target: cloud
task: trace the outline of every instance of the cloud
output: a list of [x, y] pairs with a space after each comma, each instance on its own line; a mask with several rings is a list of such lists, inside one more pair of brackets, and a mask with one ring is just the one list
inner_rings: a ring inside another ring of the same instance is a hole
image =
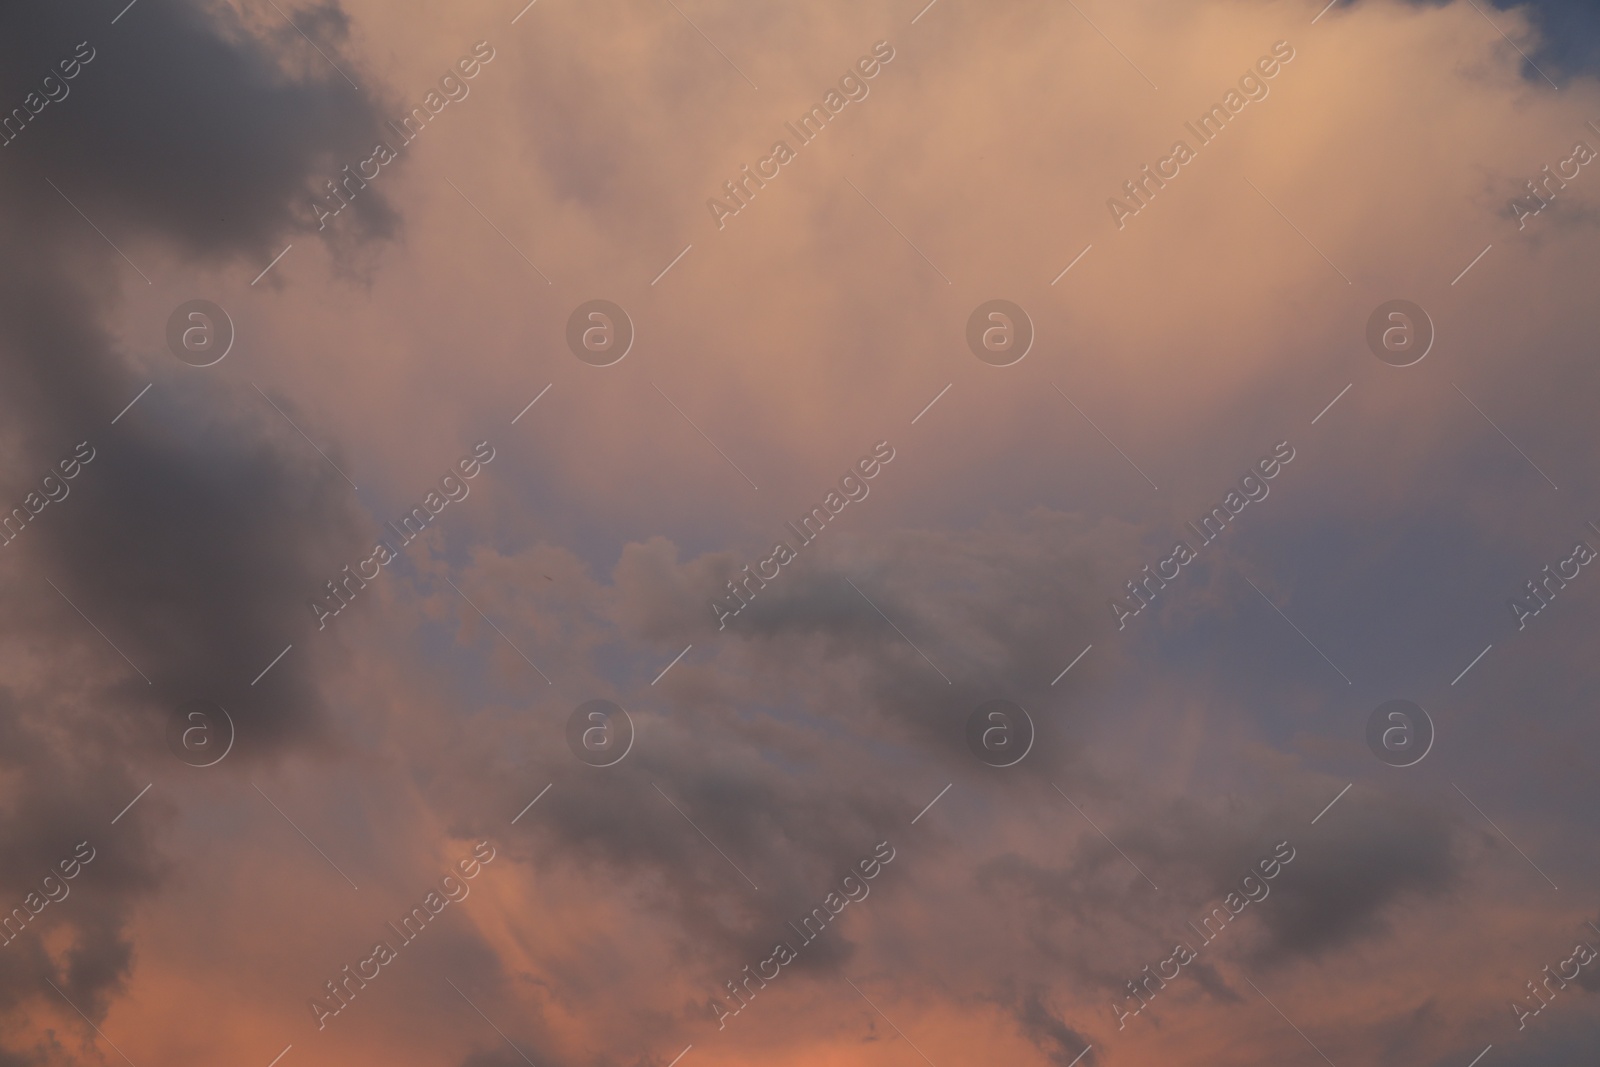
[[[340, 78], [287, 70], [281, 45], [251, 34], [224, 6], [163, 2], [138, 5], [112, 26], [101, 7], [10, 8], [0, 23], [0, 98], [17, 105], [67, 58], [85, 59], [64, 94], [33, 115], [3, 153], [0, 188], [20, 209], [0, 220], [0, 320], [8, 507], [82, 440], [95, 451], [63, 497], [8, 543], [6, 638], [35, 649], [54, 668], [18, 670], [0, 706], [6, 864], [0, 883], [8, 908], [82, 839], [99, 850], [68, 896], [0, 956], [0, 1013], [55, 995], [42, 981], [49, 976], [89, 1017], [100, 1019], [132, 973], [131, 914], [159, 885], [164, 867], [139, 819], [109, 822], [141, 789], [134, 762], [169, 761], [163, 733], [177, 703], [197, 695], [220, 701], [232, 711], [242, 736], [234, 760], [245, 764], [318, 735], [322, 704], [304, 653], [252, 690], [250, 681], [288, 642], [305, 642], [310, 616], [297, 597], [315, 589], [334, 555], [353, 535], [356, 509], [347, 486], [252, 394], [201, 379], [163, 380], [132, 414], [109, 425], [143, 384], [109, 326], [109, 295], [137, 283], [122, 254], [216, 264], [260, 256], [304, 220], [307, 192], [340, 153], [363, 144], [377, 128], [377, 111]], [[363, 205], [356, 237], [392, 234], [396, 218], [376, 195]], [[337, 6], [324, 4], [312, 22], [318, 33], [334, 34], [343, 24]], [[9, 1053], [30, 1064], [55, 1056], [47, 1048], [14, 1046]]]
[[1355, 944], [1360, 939], [1392, 932], [1387, 922], [1392, 907], [1409, 897], [1436, 898], [1456, 887], [1461, 875], [1459, 828], [1435, 806], [1392, 794], [1371, 798], [1346, 797], [1347, 809], [1297, 855], [1293, 872], [1276, 887], [1277, 906], [1263, 909], [1264, 923], [1271, 937], [1260, 954], [1277, 963], [1288, 957], [1314, 957]]
[[[0, 37], [10, 99], [89, 36], [99, 51], [1, 157], [0, 186], [25, 208], [0, 219], [0, 448], [18, 501], [40, 473], [85, 436], [99, 449], [67, 497], [1, 552], [0, 890], [26, 883], [83, 836], [108, 842], [72, 897], [0, 955], [0, 1008], [23, 1062], [63, 1061], [49, 1031], [96, 1040], [40, 980], [51, 975], [135, 1059], [269, 1061], [306, 1000], [398, 901], [435, 876], [441, 839], [493, 836], [502, 859], [432, 945], [404, 957], [313, 1054], [476, 1066], [522, 1062], [439, 978], [448, 972], [535, 1062], [689, 1064], [880, 1059], [896, 1035], [842, 980], [858, 981], [917, 1042], [1004, 1061], [1280, 1063], [1298, 1038], [1242, 980], [1248, 976], [1337, 1059], [1397, 1047], [1412, 1061], [1447, 1061], [1542, 917], [1433, 777], [1445, 756], [1480, 770], [1488, 809], [1540, 861], [1562, 835], [1583, 832], [1582, 714], [1595, 690], [1581, 664], [1577, 590], [1541, 619], [1538, 642], [1479, 635], [1579, 522], [1567, 476], [1591, 467], [1587, 188], [1578, 182], [1521, 242], [1504, 199], [1582, 129], [1593, 86], [1576, 78], [1558, 97], [1470, 6], [1210, 4], [768, 13], [715, 3], [638, 17], [626, 5], [535, 6], [494, 42], [502, 55], [457, 119], [406, 151], [404, 171], [312, 241], [309, 197], [366, 152], [387, 108], [385, 80], [413, 99], [497, 6], [437, 7], [410, 20], [357, 1], [287, 10], [139, 2], [111, 29], [57, 7]], [[368, 548], [380, 519], [491, 431], [505, 455], [327, 633], [304, 600]], [[883, 35], [900, 49], [870, 96], [718, 233], [702, 199]], [[1112, 228], [1104, 203], [1183, 123], [1285, 33], [1300, 50], [1276, 82], [1126, 233]], [[1285, 436], [1301, 451], [1274, 485], [1142, 618], [1119, 630], [1107, 606], [1242, 470]], [[858, 450], [888, 434], [901, 454], [855, 504], [723, 630], [711, 607]], [[1278, 839], [1297, 861], [1128, 1033], [1106, 1011]], [[895, 862], [728, 1034], [707, 1005], [886, 838]], [[253, 363], [181, 367], [159, 350], [177, 278], [234, 293]], [[1409, 692], [1439, 712], [1441, 747], [1428, 764], [1400, 773], [1366, 752], [1359, 729], [1375, 701]], [[237, 750], [213, 774], [175, 762], [162, 735], [177, 702], [199, 696], [225, 704], [240, 727]], [[1406, 373], [1365, 352], [1371, 307], [1410, 292], [1437, 313], [1440, 345]], [[625, 302], [639, 348], [614, 369], [579, 365], [563, 347], [570, 308], [591, 295]], [[981, 364], [961, 339], [980, 299], [1009, 295], [1036, 315], [1037, 348], [1015, 369]], [[965, 747], [966, 717], [1000, 696], [1026, 707], [1039, 731], [1021, 765], [998, 770]], [[583, 700], [613, 698], [637, 729], [635, 749], [605, 770], [566, 748], [567, 717]], [[1450, 386], [1475, 397], [1567, 490], [1552, 491]], [[1511, 739], [1498, 706], [1549, 706]], [[292, 238], [295, 253], [258, 288], [245, 285]], [[1495, 250], [1453, 289], [1449, 279], [1492, 239]], [[1462, 689], [1448, 681], [1497, 641]]]

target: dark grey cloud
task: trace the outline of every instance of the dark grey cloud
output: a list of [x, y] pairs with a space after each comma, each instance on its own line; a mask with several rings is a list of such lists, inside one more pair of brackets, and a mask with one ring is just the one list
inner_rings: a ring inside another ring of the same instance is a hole
[[1079, 1060], [1089, 1040], [1070, 1026], [1045, 1001], [1045, 995], [1042, 989], [1035, 988], [1028, 991], [1013, 1010], [1022, 1032], [1058, 1067], [1068, 1067]]
[[1555, 66], [1556, 70], [1547, 70], [1552, 76], [1588, 74], [1592, 76], [1600, 71], [1600, 9], [1586, 0], [1489, 0], [1499, 10], [1523, 9], [1531, 12], [1540, 37], [1534, 59], [1543, 66], [1547, 61]]
[[[1536, 46], [1529, 54], [1537, 69], [1530, 64], [1524, 64], [1524, 77], [1543, 82], [1541, 70], [1559, 83], [1570, 77], [1600, 73], [1600, 11], [1588, 0], [1486, 0], [1487, 13], [1496, 17], [1496, 23], [1503, 29], [1508, 27], [1507, 12], [1520, 11], [1528, 15], [1538, 37]], [[1421, 6], [1442, 6], [1446, 0], [1411, 0]]]
[[[0, 107], [21, 104], [86, 43], [94, 55], [66, 85], [66, 97], [46, 105], [1, 152], [0, 184], [14, 202], [27, 203], [64, 230], [73, 213], [43, 179], [52, 180], [103, 228], [155, 236], [192, 255], [217, 260], [240, 254], [269, 258], [281, 248], [278, 237], [311, 219], [310, 198], [348, 162], [367, 156], [383, 133], [384, 87], [369, 80], [358, 92], [291, 27], [278, 20], [265, 40], [252, 35], [223, 4], [138, 4], [113, 26], [100, 4], [91, 9], [54, 5], [10, 9], [0, 52]], [[348, 25], [336, 3], [295, 13], [296, 22], [349, 73], [360, 75], [353, 61], [337, 52]], [[393, 232], [398, 218], [376, 190], [354, 201], [355, 228], [380, 237]]]
[[[36, 929], [0, 951], [0, 1010], [52, 993], [42, 980], [48, 976], [91, 1017], [100, 1018], [133, 964], [126, 928], [131, 909], [162, 877], [162, 863], [134, 816], [111, 828], [110, 819], [149, 781], [129, 765], [173, 760], [164, 747], [165, 723], [178, 703], [199, 696], [227, 706], [240, 730], [232, 767], [317, 736], [322, 705], [305, 648], [312, 616], [303, 604], [356, 536], [358, 508], [350, 488], [252, 393], [238, 395], [197, 371], [167, 379], [114, 427], [110, 421], [144, 385], [104, 325], [132, 271], [61, 193], [122, 247], [162, 248], [169, 257], [215, 266], [266, 261], [310, 216], [309, 195], [345, 161], [369, 149], [379, 130], [378, 84], [354, 91], [286, 25], [253, 35], [224, 5], [147, 1], [110, 23], [120, 5], [9, 5], [0, 16], [0, 109], [24, 108], [0, 154], [0, 188], [13, 207], [0, 221], [0, 419], [4, 424], [6, 508], [21, 504], [43, 475], [85, 440], [95, 451], [64, 499], [49, 505], [8, 546], [6, 639], [39, 653], [41, 677], [18, 679], [0, 698], [0, 765], [16, 785], [0, 804], [0, 893], [8, 909], [82, 839], [98, 851], [65, 900], [45, 908], [34, 925], [70, 930], [65, 949], [48, 955]], [[363, 199], [341, 240], [351, 242], [393, 234], [397, 218], [376, 193]], [[325, 50], [356, 69], [338, 50], [347, 24], [336, 3], [299, 13]], [[249, 682], [290, 641], [302, 650], [254, 688]], [[60, 1052], [40, 1047], [5, 1051], [17, 1063], [42, 1063]], [[136, 675], [78, 613], [107, 633], [150, 682]]]
[[1460, 826], [1434, 805], [1395, 793], [1380, 793], [1370, 798], [1351, 795], [1340, 802], [1348, 808], [1305, 836], [1292, 867], [1279, 878], [1273, 895], [1262, 907], [1263, 920], [1270, 938], [1260, 951], [1267, 958], [1312, 957], [1351, 944], [1360, 938], [1381, 935], [1392, 915], [1391, 909], [1407, 898], [1441, 895], [1457, 885], [1461, 868]]

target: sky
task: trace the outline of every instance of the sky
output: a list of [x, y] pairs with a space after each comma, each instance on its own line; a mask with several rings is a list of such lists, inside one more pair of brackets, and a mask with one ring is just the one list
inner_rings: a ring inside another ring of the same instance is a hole
[[1600, 607], [1595, 268], [1600, 217], [1600, 14], [1575, 0], [872, 1], [791, 6], [708, 0], [237, 0], [79, 0], [0, 13], [0, 597], [0, 1067], [398, 1064], [500, 1067], [1371, 1065], [1567, 1067], [1600, 1047], [1600, 862], [1595, 859], [1598, 670], [1584, 643]]

